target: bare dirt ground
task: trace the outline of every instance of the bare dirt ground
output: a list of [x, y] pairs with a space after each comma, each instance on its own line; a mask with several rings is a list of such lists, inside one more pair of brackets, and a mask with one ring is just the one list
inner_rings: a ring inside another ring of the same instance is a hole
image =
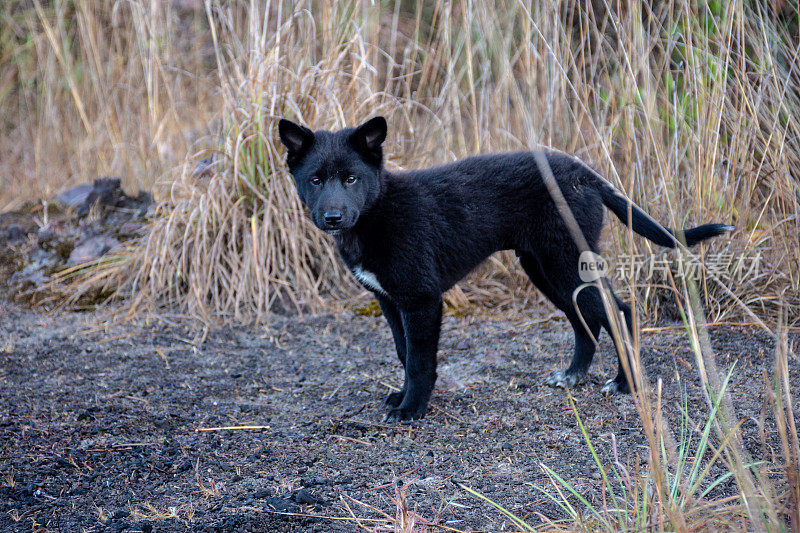
[[[498, 531], [512, 527], [501, 515], [451, 482], [460, 481], [537, 524], [537, 513], [556, 518], [564, 515], [535, 486], [550, 488], [541, 463], [553, 469], [594, 502], [601, 497], [600, 476], [581, 437], [566, 392], [542, 384], [549, 371], [566, 364], [573, 345], [566, 323], [446, 317], [443, 331], [438, 385], [427, 418], [410, 426], [384, 425], [382, 400], [402, 379], [388, 329], [381, 318], [354, 316], [276, 317], [269, 326], [223, 327], [206, 331], [179, 318], [151, 323], [98, 326], [100, 315], [67, 313], [44, 315], [4, 305], [0, 315], [0, 530], [121, 531], [353, 531], [359, 528], [350, 518], [381, 518], [369, 505], [395, 516], [395, 482], [400, 478], [409, 507], [426, 520], [461, 530]], [[766, 372], [771, 372], [773, 343], [769, 336], [751, 328], [711, 327], [711, 341], [722, 372], [737, 363], [730, 388], [737, 417], [742, 417], [745, 442], [752, 455], [771, 460], [769, 415], [761, 437]], [[588, 381], [572, 391], [590, 436], [599, 449], [609, 451], [613, 434], [622, 460], [646, 453], [641, 425], [630, 397], [602, 397], [599, 385], [615, 370], [610, 343], [604, 336], [601, 360], [596, 360]], [[665, 410], [676, 428], [681, 416], [681, 389], [686, 389], [690, 417], [700, 422], [708, 409], [700, 391], [695, 360], [683, 329], [676, 327], [642, 335], [643, 357], [651, 383], [661, 377]], [[789, 359], [794, 390], [800, 383], [795, 359]], [[258, 429], [205, 429], [231, 426], [263, 426]]]

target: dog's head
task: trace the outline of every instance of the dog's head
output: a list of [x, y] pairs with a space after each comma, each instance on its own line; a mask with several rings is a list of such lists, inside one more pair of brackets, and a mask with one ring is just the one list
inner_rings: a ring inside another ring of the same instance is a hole
[[299, 196], [310, 211], [313, 222], [321, 229], [332, 234], [351, 229], [362, 214], [374, 204], [380, 192], [380, 180], [383, 158], [381, 145], [386, 138], [387, 124], [383, 117], [376, 117], [359, 126], [334, 132], [320, 130], [315, 132], [285, 119], [280, 120], [279, 127], [280, 139], [287, 149], [287, 165], [294, 178]]

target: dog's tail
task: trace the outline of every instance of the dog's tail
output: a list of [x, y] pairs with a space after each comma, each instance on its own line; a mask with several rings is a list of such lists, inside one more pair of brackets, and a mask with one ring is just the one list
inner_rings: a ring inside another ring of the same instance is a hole
[[690, 247], [700, 242], [733, 230], [733, 226], [715, 223], [701, 225], [691, 229], [682, 230], [678, 233], [663, 226], [627, 198], [611, 184], [600, 176], [593, 172], [599, 183], [599, 191], [604, 205], [616, 215], [624, 224], [628, 224], [629, 212], [632, 218], [631, 225], [633, 231], [659, 245], [669, 248], [675, 248], [678, 243], [684, 243]]

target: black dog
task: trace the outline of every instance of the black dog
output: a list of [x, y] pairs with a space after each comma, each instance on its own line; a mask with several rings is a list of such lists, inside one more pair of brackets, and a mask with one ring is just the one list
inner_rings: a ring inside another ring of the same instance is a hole
[[[583, 283], [579, 275], [580, 251], [548, 187], [539, 163], [545, 160], [591, 251], [596, 252], [603, 221], [604, 205], [625, 223], [632, 212], [631, 229], [661, 246], [675, 247], [679, 239], [631, 203], [608, 182], [576, 158], [553, 152], [483, 155], [424, 170], [390, 172], [383, 168], [382, 144], [388, 131], [385, 119], [377, 116], [360, 126], [335, 132], [310, 130], [286, 120], [279, 121], [280, 138], [288, 150], [287, 163], [299, 193], [317, 227], [334, 236], [342, 258], [365, 287], [373, 291], [390, 326], [399, 359], [406, 369], [403, 390], [389, 395], [387, 420], [396, 421], [423, 417], [436, 379], [437, 352], [442, 314], [442, 294], [496, 250], [514, 249], [531, 281], [568, 317], [575, 333], [575, 349], [570, 367], [550, 374], [547, 384], [570, 388], [582, 380], [591, 364], [600, 327], [610, 327], [598, 287], [593, 285], [578, 292], [576, 311], [572, 292]], [[682, 232], [679, 238], [689, 246], [733, 228], [719, 224], [708, 224]], [[604, 386], [605, 393], [630, 391], [621, 365], [618, 375]], [[631, 307], [613, 296], [631, 328]]]

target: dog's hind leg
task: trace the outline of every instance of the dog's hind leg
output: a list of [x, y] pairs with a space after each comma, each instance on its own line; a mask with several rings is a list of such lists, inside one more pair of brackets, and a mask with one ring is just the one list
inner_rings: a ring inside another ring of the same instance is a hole
[[[593, 360], [596, 349], [596, 343], [602, 326], [606, 321], [606, 317], [597, 287], [588, 286], [582, 289], [576, 297], [578, 308], [572, 298], [573, 291], [582, 284], [577, 272], [577, 257], [574, 266], [559, 265], [547, 268], [542, 265], [536, 255], [530, 253], [517, 251], [522, 267], [535, 286], [565, 314], [574, 330], [575, 343], [572, 361], [566, 370], [554, 370], [546, 380], [546, 384], [560, 388], [574, 387], [584, 378]], [[574, 276], [570, 274], [574, 268]], [[553, 273], [548, 276], [548, 271]]]
[[572, 359], [568, 368], [564, 370], [555, 370], [548, 377], [546, 381], [547, 385], [563, 388], [571, 388], [581, 382], [586, 375], [591, 364], [596, 350], [596, 340], [600, 331], [600, 324], [595, 320], [587, 320], [585, 325], [581, 322], [576, 313], [571, 314], [575, 316], [567, 315], [574, 330], [575, 345]]
[[[583, 287], [577, 296], [578, 308], [578, 313], [575, 313], [574, 303], [570, 303], [574, 317], [565, 311], [575, 331], [576, 343], [574, 356], [571, 366], [563, 373], [567, 376], [574, 372], [585, 374], [589, 367], [595, 349], [594, 342], [590, 349], [586, 344], [592, 337], [585, 337], [581, 333], [587, 331], [578, 317], [579, 312], [591, 331], [593, 338], [597, 340], [601, 324], [614, 341], [618, 365], [618, 372], [615, 378], [607, 380], [601, 390], [603, 394], [630, 393], [630, 387], [625, 373], [620, 354], [628, 354], [629, 350], [621, 344], [626, 340], [614, 336], [608, 315], [602, 301], [599, 288], [593, 285]], [[633, 326], [630, 306], [618, 298], [608, 282], [604, 281], [606, 287], [615, 301], [617, 310], [622, 312], [630, 340], [634, 337]], [[555, 371], [549, 379], [548, 384], [559, 386], [564, 386], [556, 380], [559, 371]]]
[[[582, 285], [578, 273], [566, 268], [558, 275], [552, 277], [556, 292], [563, 300], [569, 297], [569, 302], [559, 307], [567, 316], [575, 331], [575, 351], [572, 362], [564, 374], [565, 379], [562, 385], [560, 371], [555, 371], [548, 380], [548, 384], [556, 386], [571, 386], [571, 382], [583, 378], [591, 363], [601, 325], [611, 336], [615, 343], [618, 366], [617, 376], [605, 383], [601, 390], [604, 394], [629, 393], [630, 389], [619, 354], [628, 354], [627, 348], [621, 345], [623, 339], [614, 337], [599, 288], [595, 285], [584, 285], [578, 292], [573, 302], [572, 296], [576, 289]], [[609, 291], [615, 302], [618, 310], [622, 312], [629, 335], [633, 337], [633, 326], [630, 306], [619, 299], [613, 292], [609, 283], [604, 279], [605, 288]], [[587, 326], [591, 335], [587, 334]]]
[[[405, 369], [406, 359], [406, 339], [400, 312], [396, 305], [388, 298], [376, 293], [375, 295], [382, 312], [388, 323], [392, 333], [398, 358]], [[404, 382], [400, 391], [389, 394], [385, 401], [387, 407], [394, 408], [401, 404], [407, 389], [407, 380], [404, 373]]]
[[[619, 354], [627, 354], [628, 350], [623, 346], [619, 346], [623, 339], [614, 338], [607, 315], [604, 314], [603, 326], [609, 334], [614, 340], [618, 358], [618, 372], [616, 377], [607, 381], [604, 385], [601, 390], [604, 394], [623, 393], [630, 393], [630, 388]], [[634, 338], [631, 306], [622, 301], [612, 292], [615, 301], [618, 308], [623, 314], [630, 339]]]

